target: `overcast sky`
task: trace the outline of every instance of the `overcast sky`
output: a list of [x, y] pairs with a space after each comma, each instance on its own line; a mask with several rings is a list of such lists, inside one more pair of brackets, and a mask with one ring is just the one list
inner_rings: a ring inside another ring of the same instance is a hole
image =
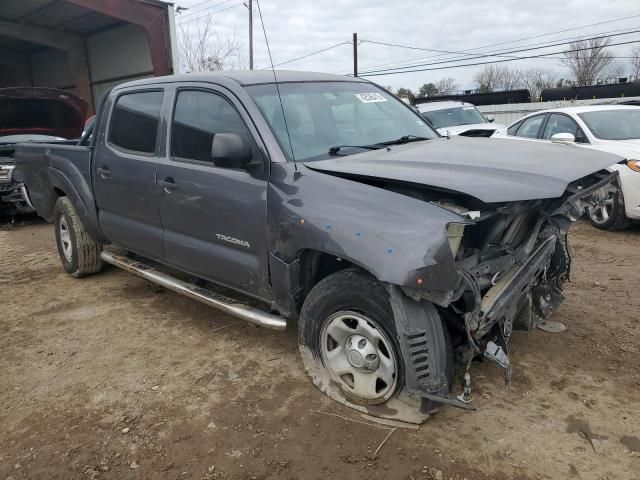
[[[479, 0], [471, 1], [453, 0], [438, 2], [423, 0], [390, 1], [386, 0], [261, 0], [264, 21], [275, 64], [342, 42], [351, 41], [353, 31], [357, 32], [359, 39], [406, 45], [435, 50], [483, 52], [480, 47], [634, 15], [638, 17], [495, 47], [489, 49], [513, 49], [531, 44], [623, 30], [640, 29], [640, 2], [636, 0], [577, 0], [495, 1]], [[193, 28], [198, 22], [198, 18], [209, 12], [222, 39], [236, 34], [244, 51], [248, 52], [248, 12], [239, 0], [212, 0], [204, 3], [200, 0], [176, 0], [176, 5], [193, 8], [176, 16], [176, 21], [185, 23], [184, 28]], [[364, 42], [359, 47], [359, 71], [385, 67], [392, 62], [421, 63], [439, 61], [444, 57], [432, 58], [439, 53], [383, 46]], [[452, 76], [461, 88], [473, 88], [472, 79], [479, 66], [433, 71], [368, 77], [375, 82], [395, 89], [402, 86], [417, 90], [421, 84]], [[305, 70], [347, 74], [352, 72], [352, 45], [342, 45], [329, 51], [278, 67], [282, 69]], [[264, 38], [254, 0], [254, 58], [256, 68], [267, 67], [268, 61]], [[522, 68], [537, 66], [556, 70], [560, 76], [567, 76], [565, 67], [557, 60], [531, 59], [501, 64]], [[639, 40], [636, 44], [613, 47], [616, 56], [628, 56], [632, 47], [640, 44], [640, 32], [612, 38], [612, 42]], [[532, 54], [561, 50], [566, 46], [545, 50], [535, 50]], [[619, 59], [627, 71], [629, 59]], [[528, 53], [514, 53], [520, 57]]]

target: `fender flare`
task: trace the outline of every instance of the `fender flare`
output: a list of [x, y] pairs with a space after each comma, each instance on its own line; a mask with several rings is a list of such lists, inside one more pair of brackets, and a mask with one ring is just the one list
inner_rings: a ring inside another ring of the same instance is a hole
[[[93, 204], [87, 205], [83, 198], [68, 177], [60, 170], [50, 167], [49, 166], [48, 171], [51, 186], [58, 189], [68, 196], [89, 235], [96, 241], [103, 243], [109, 243], [109, 241], [104, 235], [99, 227], [97, 210]], [[52, 188], [53, 202], [51, 210], [53, 216], [53, 209], [57, 196]]]

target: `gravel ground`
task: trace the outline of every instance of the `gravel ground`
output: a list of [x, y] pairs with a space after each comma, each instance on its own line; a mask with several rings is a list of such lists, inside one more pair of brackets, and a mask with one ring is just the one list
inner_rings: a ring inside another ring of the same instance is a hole
[[94, 277], [71, 279], [60, 268], [51, 225], [34, 221], [0, 227], [0, 405], [0, 478], [69, 479], [325, 479], [631, 479], [640, 479], [640, 331], [638, 323], [640, 274], [640, 228], [614, 233], [600, 232], [581, 222], [573, 229], [574, 281], [567, 288], [567, 301], [553, 317], [567, 325], [565, 333], [515, 332], [511, 343], [514, 377], [509, 393], [496, 366], [486, 363], [473, 364], [474, 413], [446, 407], [418, 429], [386, 429], [327, 399], [314, 388], [304, 374], [297, 352], [295, 328], [282, 333], [256, 328], [170, 292], [159, 290], [138, 278], [110, 267]]

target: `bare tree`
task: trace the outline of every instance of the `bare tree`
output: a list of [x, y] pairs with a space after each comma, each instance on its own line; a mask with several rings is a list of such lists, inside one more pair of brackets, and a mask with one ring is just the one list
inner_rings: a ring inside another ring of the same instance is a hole
[[637, 46], [632, 49], [631, 54], [632, 59], [631, 60], [631, 75], [634, 79], [639, 80], [640, 78], [640, 46]]
[[228, 69], [235, 69], [243, 67], [246, 62], [246, 58], [242, 57], [238, 40], [235, 34], [230, 38], [222, 39], [215, 30], [213, 21], [209, 15], [198, 20], [187, 27], [181, 24], [178, 43], [180, 70], [185, 73], [196, 72], [214, 71]]
[[495, 90], [512, 90], [523, 86], [523, 72], [519, 69], [503, 66], [487, 65], [474, 76], [474, 81], [479, 92], [484, 93], [491, 92]]
[[554, 71], [548, 69], [533, 67], [525, 70], [522, 73], [522, 83], [523, 87], [528, 89], [530, 93], [532, 101], [539, 101], [542, 90], [548, 88], [552, 88], [558, 85], [558, 80]]
[[497, 67], [498, 74], [498, 78], [496, 84], [498, 88], [505, 91], [520, 88], [523, 86], [523, 72], [516, 68], [511, 68], [507, 66], [503, 66], [501, 67]]
[[482, 93], [492, 92], [496, 88], [499, 81], [500, 72], [498, 67], [491, 65], [487, 65], [481, 70], [476, 73], [473, 78], [473, 82], [474, 82], [478, 91]]
[[445, 95], [453, 93], [459, 88], [454, 78], [449, 77], [447, 78], [443, 78], [436, 82], [435, 85], [438, 95]]
[[614, 60], [609, 52], [608, 47], [610, 40], [603, 38], [594, 38], [570, 43], [569, 52], [564, 54], [565, 58], [561, 61], [570, 69], [575, 80], [578, 85], [589, 85], [617, 76], [620, 72], [620, 67]]

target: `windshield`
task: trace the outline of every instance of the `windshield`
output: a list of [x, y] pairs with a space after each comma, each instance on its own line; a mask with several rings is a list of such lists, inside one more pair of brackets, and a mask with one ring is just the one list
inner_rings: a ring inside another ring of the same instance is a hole
[[53, 136], [48, 135], [32, 134], [16, 134], [14, 135], [0, 135], [0, 143], [10, 143], [33, 142], [45, 142], [65, 140], [64, 138]]
[[434, 128], [443, 128], [461, 125], [484, 123], [488, 122], [474, 106], [461, 106], [457, 107], [423, 112], [422, 115], [429, 120]]
[[578, 115], [585, 123], [596, 138], [606, 140], [621, 140], [640, 139], [640, 109], [630, 108], [628, 109], [622, 109], [608, 110], [579, 113]]
[[[339, 151], [339, 155], [360, 153], [364, 150], [355, 146], [369, 146], [392, 141], [407, 136], [422, 137], [430, 139], [439, 136], [410, 107], [374, 85], [361, 82], [305, 82], [278, 84], [282, 100], [281, 108], [275, 84], [254, 85], [246, 87], [278, 140], [287, 158], [302, 161], [325, 159]], [[285, 110], [286, 128], [281, 109]]]

